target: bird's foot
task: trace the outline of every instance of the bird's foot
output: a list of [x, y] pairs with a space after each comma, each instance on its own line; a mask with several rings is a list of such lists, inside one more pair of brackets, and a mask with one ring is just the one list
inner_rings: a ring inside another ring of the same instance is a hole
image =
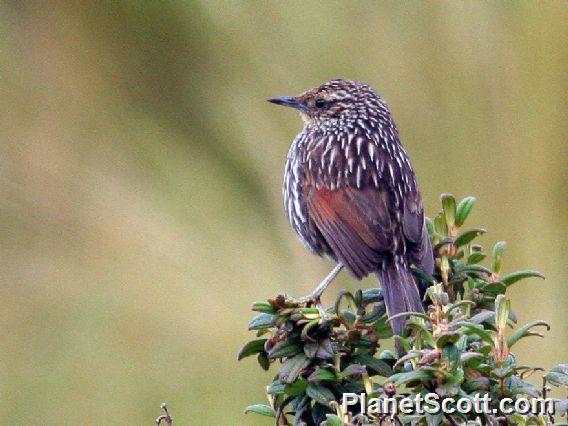
[[311, 303], [318, 309], [320, 316], [325, 320], [329, 319], [326, 310], [323, 305], [320, 298], [322, 294], [318, 294], [314, 292], [309, 295], [302, 298], [304, 303]]
[[300, 304], [311, 305], [317, 308], [321, 317], [326, 320], [328, 319], [328, 315], [324, 306], [321, 301], [321, 293], [315, 292], [315, 291], [310, 294], [306, 296], [301, 297], [297, 297], [292, 295], [286, 294], [284, 296], [286, 300], [295, 303]]
[[312, 305], [316, 306], [322, 318], [326, 319], [328, 318], [327, 313], [321, 302], [321, 296], [325, 290], [342, 269], [343, 265], [339, 262], [334, 268], [319, 285], [315, 288], [313, 292], [306, 296], [298, 298], [292, 296], [286, 295], [286, 299], [299, 303], [314, 304]]

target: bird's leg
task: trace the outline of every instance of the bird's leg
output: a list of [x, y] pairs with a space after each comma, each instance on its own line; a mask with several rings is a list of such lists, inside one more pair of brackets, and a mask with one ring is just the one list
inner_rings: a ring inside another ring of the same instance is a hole
[[318, 309], [320, 313], [323, 318], [327, 318], [327, 315], [323, 306], [320, 299], [322, 294], [329, 285], [335, 278], [343, 268], [343, 264], [338, 263], [334, 268], [314, 290], [314, 291], [307, 296], [302, 297], [298, 298], [291, 296], [285, 296], [291, 299], [295, 302], [303, 303], [312, 302]]
[[343, 265], [339, 262], [334, 268], [315, 289], [312, 293], [307, 296], [300, 298], [300, 301], [305, 302], [313, 301], [317, 304], [319, 301], [321, 296], [325, 290], [329, 285], [335, 278], [343, 268]]

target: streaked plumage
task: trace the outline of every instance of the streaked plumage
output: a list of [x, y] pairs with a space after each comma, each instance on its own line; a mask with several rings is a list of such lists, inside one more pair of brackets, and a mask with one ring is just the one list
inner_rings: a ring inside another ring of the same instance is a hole
[[[290, 222], [304, 244], [316, 254], [328, 257], [343, 264], [354, 276], [360, 279], [373, 272], [377, 274], [383, 288], [386, 304], [390, 315], [406, 311], [423, 311], [421, 300], [409, 268], [412, 263], [428, 273], [432, 272], [433, 262], [432, 250], [424, 219], [422, 200], [408, 155], [400, 142], [398, 131], [387, 105], [371, 87], [361, 82], [345, 80], [333, 80], [296, 97], [277, 98], [270, 101], [298, 109], [304, 121], [304, 127], [291, 146], [286, 163], [283, 189], [285, 209]], [[392, 322], [395, 333], [400, 334], [404, 325], [404, 319]]]

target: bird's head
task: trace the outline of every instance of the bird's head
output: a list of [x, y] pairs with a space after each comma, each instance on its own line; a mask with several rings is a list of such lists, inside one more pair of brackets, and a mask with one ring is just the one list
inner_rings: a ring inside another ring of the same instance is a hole
[[374, 106], [378, 106], [380, 99], [374, 90], [366, 84], [359, 81], [336, 79], [325, 83], [315, 88], [310, 89], [297, 96], [286, 96], [269, 99], [268, 101], [275, 104], [294, 108], [298, 110], [303, 119], [307, 123], [324, 123], [329, 120], [342, 118], [346, 120], [355, 119], [361, 115], [366, 114], [369, 109]]

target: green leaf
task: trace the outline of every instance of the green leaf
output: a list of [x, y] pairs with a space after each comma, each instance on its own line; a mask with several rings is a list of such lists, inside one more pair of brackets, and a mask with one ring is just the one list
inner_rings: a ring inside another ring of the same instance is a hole
[[521, 270], [506, 275], [502, 277], [500, 281], [506, 285], [509, 286], [518, 281], [527, 278], [532, 277], [536, 277], [540, 278], [545, 279], [544, 275], [537, 271], [529, 270]]
[[505, 367], [497, 367], [492, 369], [491, 372], [492, 376], [494, 376], [494, 378], [504, 379], [509, 377], [515, 374], [515, 370], [509, 366]]
[[313, 339], [309, 336], [309, 332], [319, 324], [319, 319], [315, 319], [310, 321], [306, 324], [302, 330], [301, 335], [301, 339], [304, 341], [311, 340], [311, 341], [315, 340]]
[[357, 289], [355, 293], [353, 297], [354, 297], [354, 299], [356, 306], [361, 306], [363, 299], [362, 289]]
[[455, 372], [459, 368], [460, 364], [460, 352], [458, 348], [453, 344], [449, 344], [444, 347], [442, 354], [442, 359], [447, 361], [450, 366], [450, 371]]
[[454, 303], [451, 307], [448, 312], [453, 312], [455, 309], [460, 308], [467, 305], [471, 306], [475, 306], [476, 304], [476, 303], [470, 300], [461, 300], [461, 301]]
[[335, 373], [330, 370], [322, 368], [318, 368], [320, 369], [317, 369], [310, 375], [308, 379], [310, 382], [331, 381], [336, 381], [337, 377]]
[[500, 272], [502, 264], [502, 256], [504, 251], [506, 247], [506, 243], [505, 241], [501, 241], [501, 242], [496, 243], [493, 249], [493, 259], [492, 270], [496, 273], [498, 274]]
[[487, 230], [480, 228], [476, 228], [464, 232], [459, 235], [454, 241], [454, 245], [458, 247], [464, 246], [468, 244], [474, 239], [479, 236], [487, 232], [485, 231]]
[[316, 342], [310, 342], [305, 344], [303, 350], [307, 357], [309, 358], [313, 358], [315, 357], [319, 347], [319, 344]]
[[267, 339], [258, 339], [247, 342], [241, 349], [238, 354], [237, 359], [239, 361], [244, 358], [258, 353], [264, 350], [264, 345]]
[[[436, 342], [434, 338], [432, 333], [424, 328], [422, 328], [419, 335], [422, 341], [422, 347], [434, 347], [436, 346]], [[416, 324], [417, 327], [419, 325], [415, 323], [410, 325], [412, 327]]]
[[285, 384], [290, 384], [296, 381], [296, 380], [303, 370], [305, 368], [309, 365], [309, 360], [305, 354], [301, 353], [291, 358], [288, 358], [283, 364], [280, 371], [279, 376], [281, 382]]
[[454, 228], [456, 216], [456, 204], [454, 196], [450, 194], [442, 194], [441, 198], [444, 215], [446, 224], [449, 230], [450, 229]]
[[345, 377], [358, 377], [362, 375], [367, 373], [367, 372], [366, 368], [362, 365], [356, 364], [351, 364], [341, 372]]
[[267, 393], [272, 395], [275, 394], [279, 394], [284, 393], [285, 389], [285, 385], [282, 383], [277, 379], [267, 387]]
[[373, 372], [384, 377], [389, 377], [392, 373], [392, 369], [384, 360], [376, 358], [369, 354], [361, 354], [356, 357], [356, 360], [370, 369], [369, 373], [371, 376]]
[[418, 267], [412, 266], [412, 272], [419, 280], [431, 285], [435, 284], [435, 278], [431, 275], [426, 273]]
[[483, 354], [476, 352], [464, 352], [460, 354], [460, 359], [462, 363], [466, 363], [468, 361], [472, 359], [479, 360], [477, 359], [482, 359], [484, 358]]
[[356, 315], [352, 312], [347, 309], [342, 309], [339, 316], [348, 322], [349, 324], [353, 324], [354, 323], [356, 319]]
[[500, 283], [489, 283], [483, 287], [483, 292], [489, 295], [495, 296], [500, 295], [504, 295], [506, 291], [506, 286]]
[[456, 374], [452, 374], [446, 379], [445, 383], [437, 385], [435, 389], [436, 393], [443, 397], [448, 397], [457, 395], [460, 389], [460, 385], [457, 383], [461, 383], [461, 379], [463, 378], [463, 374], [459, 374], [459, 370]]
[[484, 253], [480, 252], [474, 252], [468, 256], [467, 261], [468, 264], [477, 264], [483, 261], [486, 257], [486, 256]]
[[397, 358], [393, 351], [387, 349], [385, 350], [384, 350], [380, 353], [379, 358], [380, 360], [384, 360], [395, 361]]
[[527, 426], [528, 422], [527, 416], [516, 413], [514, 413], [509, 416], [508, 420], [513, 424], [517, 426]]
[[556, 386], [563, 386], [568, 388], [568, 364], [560, 364], [550, 370], [551, 371], [545, 375], [547, 382]]
[[476, 201], [475, 197], [468, 196], [459, 203], [457, 207], [455, 224], [459, 227], [462, 226], [465, 221], [469, 215]]
[[275, 314], [277, 310], [277, 308], [269, 303], [265, 302], [255, 302], [252, 306], [252, 310], [255, 311], [271, 314]]
[[490, 275], [491, 271], [487, 268], [483, 266], [478, 264], [474, 264], [468, 265], [462, 264], [464, 265], [459, 265], [455, 270], [456, 274], [459, 273], [468, 273], [485, 274]]
[[270, 362], [265, 352], [258, 353], [257, 360], [259, 364], [263, 370], [268, 371], [270, 367]]
[[412, 349], [412, 344], [410, 340], [410, 337], [408, 338], [403, 337], [398, 335], [394, 335], [393, 338], [395, 344], [395, 348], [398, 345], [402, 346], [403, 352], [408, 352]]
[[468, 320], [473, 323], [480, 324], [484, 322], [494, 323], [495, 312], [494, 311], [484, 310], [473, 316]]
[[467, 380], [462, 384], [462, 388], [467, 392], [472, 393], [470, 392], [477, 391], [488, 390], [490, 385], [490, 380], [486, 377], [479, 377]]
[[387, 381], [392, 382], [395, 386], [399, 386], [406, 383], [413, 381], [429, 380], [434, 378], [429, 372], [417, 370], [417, 371], [398, 373], [388, 377]]
[[461, 336], [461, 333], [457, 332], [447, 332], [439, 337], [436, 342], [436, 346], [439, 348], [444, 348], [446, 345], [456, 343]]
[[329, 406], [329, 403], [335, 400], [335, 397], [331, 391], [327, 388], [323, 386], [313, 383], [309, 383], [306, 389], [306, 394], [315, 401], [325, 406]]
[[334, 307], [334, 312], [339, 316], [341, 315], [340, 314], [345, 312], [345, 309], [340, 309], [340, 306], [343, 299], [345, 299], [347, 303], [347, 305], [356, 306], [356, 303], [352, 293], [346, 290], [341, 290], [343, 291], [340, 291], [337, 297]]
[[477, 285], [476, 280], [475, 280], [471, 277], [467, 277], [465, 282], [464, 283], [464, 289], [466, 292], [464, 296], [465, 297], [469, 299], [468, 295], [469, 296], [471, 296], [471, 291], [476, 288], [477, 288]]
[[422, 357], [422, 353], [419, 351], [411, 350], [411, 351], [397, 360], [393, 367], [395, 368], [400, 365], [404, 365], [407, 361], [413, 360], [413, 359]]
[[463, 333], [463, 332], [467, 331], [471, 334], [475, 334], [479, 336], [481, 340], [493, 346], [494, 344], [493, 336], [489, 332], [485, 330], [480, 326], [476, 326], [469, 324], [463, 324], [458, 331]]
[[275, 418], [275, 414], [274, 410], [270, 407], [266, 405], [262, 404], [256, 404], [248, 406], [245, 410], [245, 414], [252, 413], [254, 413], [265, 416]]
[[283, 341], [276, 344], [273, 348], [268, 351], [268, 357], [271, 359], [287, 357], [293, 356], [303, 350], [302, 349], [299, 344], [293, 341]]
[[393, 334], [392, 329], [390, 325], [386, 320], [386, 316], [384, 316], [384, 317], [376, 321], [374, 327], [375, 327], [375, 331], [379, 339], [386, 339], [391, 338]]
[[443, 422], [444, 417], [443, 413], [439, 413], [435, 414], [426, 413], [425, 416], [426, 421], [428, 426], [438, 426], [442, 424]]
[[307, 386], [307, 381], [300, 378], [301, 379], [297, 379], [294, 383], [288, 384], [285, 385], [285, 393], [290, 396], [298, 396], [304, 394], [305, 390]]
[[434, 218], [434, 227], [436, 232], [442, 236], [446, 236], [448, 231], [446, 223], [443, 216], [439, 215]]
[[423, 313], [419, 312], [402, 312], [391, 316], [386, 320], [389, 322], [396, 318], [403, 317], [408, 317], [413, 316], [424, 319], [426, 321], [431, 321], [431, 318], [427, 315]]
[[425, 221], [426, 225], [429, 235], [433, 235], [435, 231], [434, 224], [434, 222], [429, 217], [425, 217]]
[[370, 324], [374, 323], [376, 328], [378, 321], [381, 317], [385, 315], [386, 311], [386, 307], [385, 307], [384, 303], [375, 303], [372, 307], [371, 311], [365, 313], [362, 319], [366, 324]]
[[511, 347], [521, 339], [525, 337], [532, 336], [537, 336], [544, 337], [537, 333], [530, 333], [529, 330], [534, 327], [538, 326], [542, 326], [546, 327], [547, 331], [550, 331], [550, 325], [544, 321], [540, 320], [541, 321], [534, 321], [527, 324], [517, 329], [509, 338], [507, 343], [508, 343], [509, 348]]
[[433, 251], [435, 252], [439, 252], [443, 247], [452, 244], [454, 241], [454, 239], [450, 237], [448, 237], [443, 239], [433, 247]]
[[[278, 399], [271, 403], [271, 404], [277, 408], [277, 415], [282, 414], [287, 404], [294, 413], [295, 424], [298, 425], [296, 421], [301, 419], [304, 415], [310, 412], [310, 398], [303, 392], [302, 394], [295, 397], [290, 397], [286, 398], [283, 394]], [[281, 415], [279, 418], [279, 422], [277, 422], [277, 425], [291, 425], [285, 419], [285, 415]]]
[[379, 302], [383, 300], [382, 293], [382, 289], [380, 288], [369, 288], [371, 289], [364, 290], [362, 293], [363, 299], [362, 303], [365, 304], [373, 303], [375, 302]]
[[516, 376], [512, 376], [506, 381], [506, 385], [509, 389], [511, 393], [515, 396], [519, 394], [527, 395], [527, 396], [535, 398], [540, 396], [541, 392], [532, 384], [523, 380]]
[[267, 313], [261, 313], [252, 319], [248, 327], [249, 330], [258, 330], [271, 327], [273, 324], [275, 316]]
[[343, 426], [343, 422], [337, 415], [333, 414], [326, 414], [326, 421], [321, 425], [330, 426]]

